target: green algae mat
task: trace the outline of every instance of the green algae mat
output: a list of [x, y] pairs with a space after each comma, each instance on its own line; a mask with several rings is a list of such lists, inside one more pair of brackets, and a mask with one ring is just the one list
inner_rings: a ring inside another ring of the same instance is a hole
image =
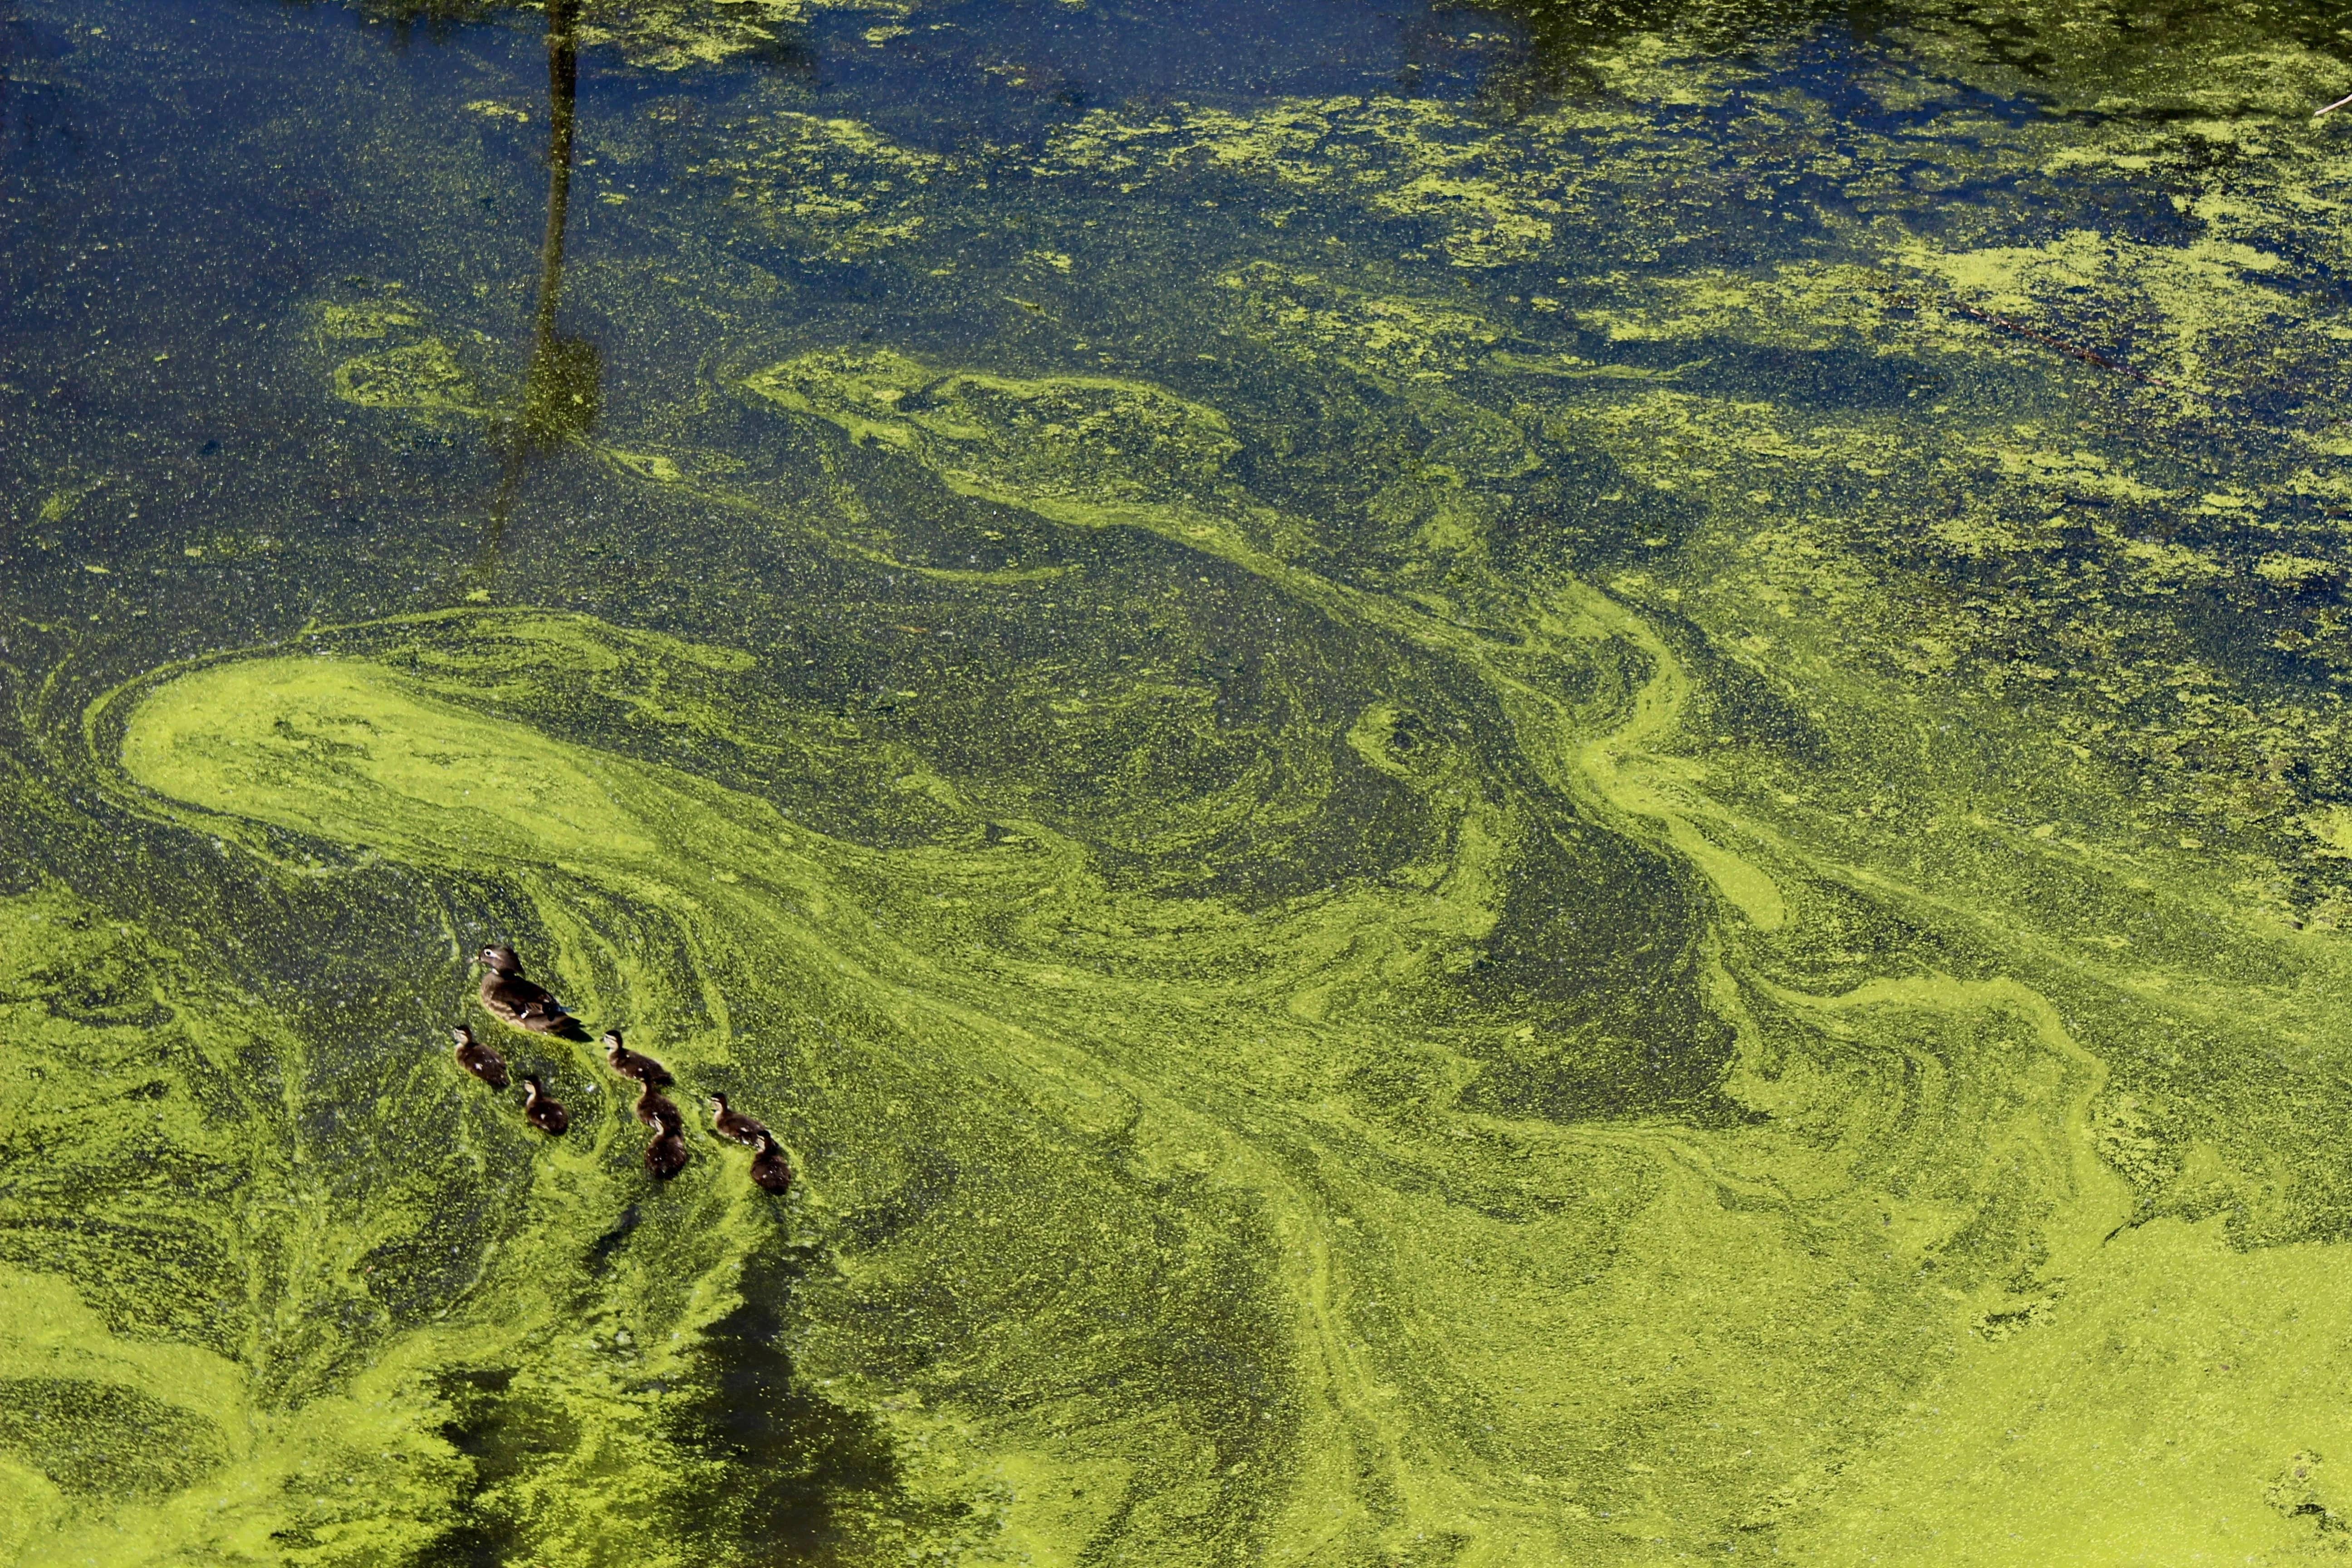
[[[1362, 5], [1337, 0], [551, 0], [544, 5], [27, 0], [0, 20], [0, 1563], [99, 1568], [1011, 1564], [2301, 1564], [2352, 1556], [2352, 34], [2323, 5]], [[480, 1008], [472, 956], [487, 943], [677, 1074], [689, 1163], [654, 1181], [628, 1088], [591, 1044], [507, 1029]], [[554, 1140], [450, 1058], [463, 1024], [571, 1109]], [[703, 1109], [714, 1091], [774, 1129], [797, 1178], [772, 1196]]]

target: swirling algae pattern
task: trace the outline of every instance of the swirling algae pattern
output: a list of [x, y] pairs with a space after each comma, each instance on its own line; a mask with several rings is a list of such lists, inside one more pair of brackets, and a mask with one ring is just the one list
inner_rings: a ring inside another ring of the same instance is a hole
[[[2309, 148], [2280, 184], [2209, 155], [2280, 132], [2264, 105], [2324, 63], [2216, 37], [2178, 102], [2121, 57], [2064, 65], [2135, 80], [2162, 121], [2041, 120], [1845, 135], [1786, 91], [1706, 145], [1660, 125], [1727, 102], [1746, 66], [1675, 64], [1654, 37], [1591, 62], [1611, 89], [1503, 131], [1426, 101], [1314, 100], [1263, 114], [1085, 115], [1027, 169], [1035, 191], [1218, 176], [1425, 225], [1423, 261], [1468, 273], [1517, 265], [1569, 230], [1630, 268], [1527, 303], [1580, 326], [1571, 353], [1476, 300], [1339, 258], [1220, 258], [1170, 310], [1286, 367], [1347, 437], [1292, 466], [1362, 461], [1359, 516], [1325, 512], [1263, 452], [1270, 420], [1181, 374], [1037, 374], [1040, 354], [748, 342], [705, 390], [836, 480], [834, 515], [793, 517], [661, 421], [591, 453], [633, 484], [841, 567], [839, 636], [921, 638], [904, 686], [845, 695], [801, 678], [803, 605], [696, 641], [528, 602], [313, 626], [278, 644], [158, 667], [95, 699], [58, 768], [196, 854], [262, 867], [305, 919], [410, 892], [446, 960], [407, 989], [457, 1006], [467, 941], [495, 921], [578, 1008], [775, 1125], [803, 1173], [780, 1206], [711, 1139], [674, 1184], [645, 1182], [636, 1131], [588, 1053], [535, 1047], [575, 1131], [535, 1143], [405, 1014], [356, 984], [332, 1032], [289, 1016], [152, 922], [51, 879], [1, 898], [0, 1543], [22, 1563], [1657, 1563], [1697, 1553], [1967, 1563], [2327, 1559], [2348, 1541], [2345, 1126], [2333, 1058], [2346, 987], [2326, 882], [2352, 837], [2318, 805], [2290, 822], [2278, 767], [2236, 778], [2237, 742], [2323, 776], [2339, 731], [2308, 690], [2258, 721], [2231, 665], [2165, 617], [2190, 589], [2286, 619], [2305, 649], [2342, 629], [2294, 594], [2337, 569], [2308, 502], [2341, 490], [2326, 419], [2244, 452], [2228, 490], [2166, 460], [2334, 356], [2325, 314], [2278, 290], [2277, 230], [2352, 177]], [[816, 212], [760, 195], [885, 144], [864, 128], [798, 116], [737, 137], [708, 167], [810, 257], [871, 258], [952, 232], [956, 182], [902, 179]], [[2048, 171], [2182, 169], [2198, 237], [2167, 246], [2021, 222]], [[2163, 385], [2050, 394], [2035, 348], [1962, 310], [2049, 313], [2087, 296], [2131, 324]], [[320, 378], [371, 414], [457, 420], [477, 403], [458, 353], [400, 342]], [[1764, 268], [1716, 266], [1707, 245], [1839, 180], [1850, 250]], [[862, 483], [969, 508], [951, 551], [848, 496]], [[1544, 487], [1563, 533], [1606, 503], [1624, 540], [1536, 540], [1510, 496]], [[1917, 57], [1990, 91], [2015, 81], [1923, 22]], [[1929, 220], [1933, 193], [1999, 177], [2023, 192]], [[425, 331], [423, 308], [319, 329], [320, 340]]]
[[[323, 1129], [289, 1131], [252, 1060], [303, 1047], [57, 888], [13, 900], [10, 1000], [12, 1056], [44, 1061], [43, 1102], [111, 1103], [123, 1142], [168, 1150], [169, 1176], [106, 1194], [126, 1250], [120, 1307], [23, 1276], [6, 1332], [15, 1417], [41, 1405], [100, 1453], [62, 1482], [22, 1472], [11, 1525], [23, 1559], [398, 1561], [463, 1548], [502, 1562], [755, 1561], [780, 1538], [839, 1560], [1641, 1562], [1659, 1543], [1785, 1537], [1826, 1561], [2031, 1518], [2037, 1542], [2194, 1540], [2214, 1496], [2260, 1472], [2284, 1535], [2346, 1418], [2304, 1369], [2349, 1328], [2329, 1248], [2230, 1252], [2210, 1223], [2143, 1223], [2093, 1123], [2108, 1073], [2076, 1031], [2104, 984], [1994, 923], [1960, 849], [1927, 887], [1831, 861], [1712, 797], [1672, 749], [1701, 680], [1650, 620], [1572, 576], [1383, 595], [1317, 571], [1311, 529], [1241, 486], [1219, 412], [1140, 381], [989, 374], [883, 351], [812, 353], [747, 374], [745, 395], [920, 464], [952, 489], [1081, 531], [1151, 536], [1271, 598], [1277, 724], [1228, 731], [1186, 691], [1101, 665], [1068, 720], [1113, 762], [1089, 799], [1055, 801], [953, 760], [1013, 743], [1013, 704], [957, 702], [934, 755], [894, 754], [890, 788], [925, 812], [922, 832], [866, 843], [788, 816], [763, 790], [825, 724], [776, 692], [759, 651], [692, 644], [553, 611], [467, 610], [310, 632], [299, 646], [163, 668], [94, 703], [85, 731], [125, 802], [313, 879], [383, 864], [507, 888], [574, 1007], [767, 1111], [806, 1163], [805, 1196], [774, 1208], [710, 1145], [674, 1188], [644, 1190], [629, 1122], [584, 1056], [548, 1058], [585, 1136], [531, 1147], [423, 1047], [335, 1111], [375, 1164], [364, 1180], [318, 1173]], [[1328, 884], [1169, 893], [1160, 879], [1242, 827], [1295, 847], [1348, 811], [1414, 827]], [[596, 743], [589, 714], [660, 706], [730, 764], [696, 772]], [[1807, 984], [1804, 945], [1874, 918], [1909, 924], [1892, 973]], [[1070, 589], [1049, 576], [950, 573], [969, 604]], [[167, 1297], [201, 1318], [170, 1345], [130, 1326]], [[729, 1438], [745, 1400], [790, 1433], [781, 1452]], [[70, 1494], [106, 1484], [134, 1500], [86, 1516]], [[2270, 1431], [2295, 1433], [2295, 1465], [2272, 1476]]]

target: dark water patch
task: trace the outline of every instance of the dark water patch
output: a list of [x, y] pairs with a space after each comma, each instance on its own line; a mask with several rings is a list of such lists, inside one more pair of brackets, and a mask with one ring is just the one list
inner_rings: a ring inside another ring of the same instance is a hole
[[748, 1268], [741, 1279], [742, 1304], [710, 1328], [696, 1354], [691, 1380], [669, 1404], [664, 1425], [670, 1440], [717, 1468], [692, 1512], [697, 1535], [727, 1561], [859, 1561], [900, 1531], [951, 1531], [964, 1515], [960, 1505], [926, 1502], [909, 1493], [895, 1445], [877, 1422], [830, 1399], [797, 1373], [784, 1344], [795, 1286], [817, 1260], [803, 1251], [782, 1250]]

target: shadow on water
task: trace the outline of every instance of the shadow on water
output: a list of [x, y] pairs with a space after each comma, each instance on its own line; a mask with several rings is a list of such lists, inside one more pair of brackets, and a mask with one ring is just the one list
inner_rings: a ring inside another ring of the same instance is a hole
[[[660, 1415], [649, 1415], [676, 1458], [675, 1472], [695, 1481], [672, 1523], [711, 1563], [867, 1561], [879, 1542], [906, 1527], [951, 1528], [961, 1505], [925, 1504], [910, 1496], [889, 1436], [875, 1418], [835, 1403], [807, 1384], [783, 1347], [792, 1299], [822, 1257], [814, 1247], [781, 1247], [751, 1260], [741, 1278], [742, 1304], [706, 1331], [681, 1383], [649, 1381], [639, 1391], [656, 1396]], [[452, 1414], [439, 1434], [470, 1465], [472, 1475], [452, 1525], [415, 1562], [418, 1568], [487, 1568], [530, 1559], [541, 1528], [526, 1512], [533, 1473], [577, 1450], [590, 1436], [562, 1408], [518, 1386], [518, 1369], [485, 1367], [445, 1373], [435, 1388]], [[635, 1210], [615, 1234], [625, 1235]]]
[[[2100, 102], [2134, 61], [2182, 45], [2217, 27], [2232, 30], [2252, 22], [2264, 35], [2339, 58], [2345, 37], [2340, 7], [2300, 0], [2228, 5], [2196, 0], [2113, 9], [2116, 38], [2108, 49], [2085, 52], [2074, 34], [2084, 26], [2088, 13], [1906, 0], [1501, 0], [1488, 8], [1523, 29], [1520, 50], [1479, 82], [1479, 97], [1492, 110], [1507, 118], [1528, 111], [1548, 99], [1608, 91], [1595, 60], [1643, 36], [1669, 37], [1715, 57], [1743, 58], [1827, 26], [1867, 46], [1915, 27], [1971, 41], [1983, 58], [2034, 83], [2027, 99]], [[2102, 111], [2165, 115], [2129, 108], [2127, 98], [2102, 104]], [[2180, 117], [2204, 114], [2208, 110], [2182, 104], [2170, 112]]]
[[440, 1435], [473, 1465], [474, 1485], [459, 1522], [417, 1560], [419, 1568], [489, 1568], [511, 1560], [526, 1546], [517, 1521], [482, 1507], [481, 1500], [492, 1489], [526, 1473], [536, 1458], [568, 1448], [577, 1436], [558, 1415], [509, 1397], [514, 1373], [505, 1369], [479, 1369], [445, 1375], [436, 1390], [456, 1413]]
[[[818, 1258], [813, 1249], [794, 1249], [753, 1260], [741, 1280], [743, 1304], [705, 1333], [694, 1391], [673, 1415], [667, 1434], [682, 1450], [723, 1467], [728, 1480], [698, 1499], [691, 1531], [718, 1553], [756, 1563], [862, 1556], [855, 1548], [870, 1547], [876, 1509], [903, 1518], [913, 1508], [889, 1436], [874, 1418], [825, 1399], [800, 1379], [782, 1343], [790, 1296]], [[934, 1527], [950, 1523], [958, 1506], [930, 1505], [942, 1515], [921, 1521]]]
[[1685, 0], [1601, 0], [1598, 3], [1561, 4], [1548, 0], [1509, 0], [1493, 8], [1524, 28], [1524, 43], [1518, 56], [1492, 72], [1480, 83], [1480, 99], [1506, 118], [1526, 112], [1549, 97], [1588, 94], [1604, 87], [1593, 68], [1592, 58], [1641, 35], [1677, 34], [1717, 54], [1738, 55], [1764, 38], [1788, 36], [1836, 9], [1817, 0], [1734, 0], [1729, 4], [1706, 4]]
[[578, 53], [576, 37], [579, 0], [550, 0], [545, 15], [550, 122], [546, 211], [531, 328], [531, 344], [519, 405], [504, 418], [502, 475], [472, 575], [475, 588], [487, 591], [494, 575], [506, 525], [528, 466], [586, 434], [594, 423], [601, 403], [601, 357], [594, 342], [559, 333], [558, 318], [577, 119]]

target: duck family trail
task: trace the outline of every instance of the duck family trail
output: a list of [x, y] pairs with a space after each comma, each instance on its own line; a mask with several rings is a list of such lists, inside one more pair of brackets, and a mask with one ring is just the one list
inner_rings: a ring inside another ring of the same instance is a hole
[[[558, 5], [13, 0], [0, 18], [0, 1561], [34, 1566], [1398, 1565], [2323, 1563], [2352, 1542], [2352, 37], [2323, 5], [1358, 5], [1341, 0], [568, 0]], [[509, 1029], [481, 1008], [474, 955], [504, 943], [582, 1025], [579, 1040]], [[673, 1074], [685, 1164], [657, 1182], [604, 1029]], [[451, 1058], [461, 1025], [570, 1113], [557, 1139]], [[751, 1149], [713, 1131], [711, 1095], [773, 1133]]]

